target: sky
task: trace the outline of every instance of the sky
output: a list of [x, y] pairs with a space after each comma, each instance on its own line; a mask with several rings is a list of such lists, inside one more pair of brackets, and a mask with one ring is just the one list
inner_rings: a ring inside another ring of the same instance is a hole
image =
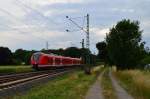
[[[87, 12], [90, 16], [90, 48], [93, 54], [97, 52], [95, 45], [98, 42], [105, 40], [106, 33], [108, 33], [110, 28], [112, 28], [117, 22], [123, 20], [121, 19], [126, 19], [137, 20], [140, 22], [140, 26], [143, 31], [142, 37], [145, 42], [147, 47], [150, 47], [150, 11], [149, 13], [150, 7], [150, 0], [92, 0], [5, 0], [1, 0], [0, 7], [0, 46], [9, 47], [13, 51], [20, 48], [28, 50], [40, 50], [46, 47], [46, 42], [49, 42], [49, 49], [65, 48], [73, 46], [77, 47], [81, 47], [81, 43], [82, 39], [86, 39], [86, 33], [78, 28], [78, 27], [67, 19], [66, 16], [68, 16], [81, 27], [86, 28], [86, 18]], [[69, 32], [65, 32], [68, 28]]]

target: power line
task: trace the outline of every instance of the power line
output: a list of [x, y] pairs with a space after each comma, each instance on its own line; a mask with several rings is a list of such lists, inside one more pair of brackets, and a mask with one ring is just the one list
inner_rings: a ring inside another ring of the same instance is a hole
[[[87, 25], [85, 30], [84, 27], [85, 26], [81, 26], [77, 23], [71, 18], [68, 16], [65, 17], [75, 25], [77, 26], [75, 27], [77, 27], [86, 33], [86, 48], [88, 48], [89, 50], [90, 44], [89, 31], [89, 14], [86, 15], [88, 16], [83, 16], [87, 18]], [[69, 32], [69, 30], [65, 30], [68, 32]]]
[[[36, 9], [31, 7], [24, 3], [19, 0], [15, 0], [24, 7], [39, 14], [41, 16], [47, 20], [51, 20], [51, 22], [52, 22], [58, 26], [61, 25], [57, 23], [53, 20], [49, 18], [44, 16], [40, 11]], [[46, 40], [47, 43], [49, 41]], [[46, 42], [46, 47], [47, 45], [47, 44]], [[35, 17], [35, 19], [36, 19], [36, 18]]]
[[[0, 11], [10, 16], [12, 16], [10, 17], [18, 21], [20, 19], [18, 18], [9, 12], [1, 8], [0, 7]], [[21, 32], [19, 29], [10, 27], [10, 26], [5, 24], [5, 26], [20, 33], [24, 33], [22, 34], [28, 33], [26, 32], [21, 30]], [[37, 37], [43, 40], [45, 40], [45, 39], [38, 36], [35, 37]], [[25, 23], [22, 24], [26, 24], [24, 25], [28, 26], [29, 29], [29, 25]], [[29, 35], [36, 36], [31, 34]]]
[[75, 25], [81, 30], [83, 30], [85, 33], [86, 31], [83, 26], [78, 25], [73, 19], [68, 17], [67, 15], [66, 18], [67, 18]]
[[[0, 11], [10, 16], [12, 16], [10, 17], [18, 21], [19, 20], [21, 20], [9, 12], [3, 9], [0, 9]], [[13, 28], [7, 25], [4, 25], [7, 27], [20, 33], [23, 33], [24, 34], [28, 32], [22, 31], [18, 30], [20, 29]], [[49, 42], [47, 40], [43, 38], [36, 35], [29, 34], [39, 39], [41, 39], [47, 42]], [[24, 23], [22, 24], [24, 24], [29, 28], [30, 28], [28, 24]], [[48, 44], [46, 42], [46, 49], [48, 49]], [[34, 30], [35, 30], [35, 29], [34, 28]]]
[[19, 0], [15, 0], [24, 7], [28, 9], [37, 13], [46, 19], [51, 21], [53, 23], [57, 25], [57, 26], [61, 24], [55, 22], [54, 20], [49, 18], [50, 17], [46, 17], [38, 10], [37, 9], [30, 6], [29, 6], [21, 1]]

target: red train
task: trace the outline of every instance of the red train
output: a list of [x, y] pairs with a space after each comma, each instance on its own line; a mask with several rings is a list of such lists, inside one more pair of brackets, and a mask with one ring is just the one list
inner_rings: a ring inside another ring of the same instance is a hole
[[78, 66], [82, 64], [82, 60], [79, 58], [75, 58], [60, 56], [55, 55], [51, 54], [46, 54], [41, 52], [38, 52], [34, 53], [31, 57], [31, 63], [33, 67], [33, 68], [37, 69], [41, 68], [45, 69], [43, 68], [53, 67], [53, 68], [57, 67], [55, 68], [60, 67], [58, 68], [62, 67], [66, 67], [71, 66], [69, 67], [74, 66]]

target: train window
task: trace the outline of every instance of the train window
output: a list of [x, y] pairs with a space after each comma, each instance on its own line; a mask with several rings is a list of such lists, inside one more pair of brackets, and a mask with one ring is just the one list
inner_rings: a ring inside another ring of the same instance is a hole
[[59, 58], [58, 58], [56, 58], [55, 61], [57, 64], [62, 62], [61, 61]]
[[52, 64], [53, 62], [53, 58], [49, 58], [49, 63]]
[[39, 61], [39, 56], [40, 58], [41, 53], [34, 53], [33, 56], [33, 60], [37, 62]]

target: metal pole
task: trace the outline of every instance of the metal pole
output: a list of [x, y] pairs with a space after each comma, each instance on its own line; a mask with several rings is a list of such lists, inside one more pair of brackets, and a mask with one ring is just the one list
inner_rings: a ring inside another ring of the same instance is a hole
[[48, 41], [46, 41], [46, 48], [48, 51], [48, 45], [49, 47]]
[[82, 48], [84, 48], [84, 39], [82, 39]]
[[90, 46], [89, 33], [89, 14], [87, 14], [87, 29], [86, 34], [87, 32], [86, 39], [86, 46], [88, 50]]

